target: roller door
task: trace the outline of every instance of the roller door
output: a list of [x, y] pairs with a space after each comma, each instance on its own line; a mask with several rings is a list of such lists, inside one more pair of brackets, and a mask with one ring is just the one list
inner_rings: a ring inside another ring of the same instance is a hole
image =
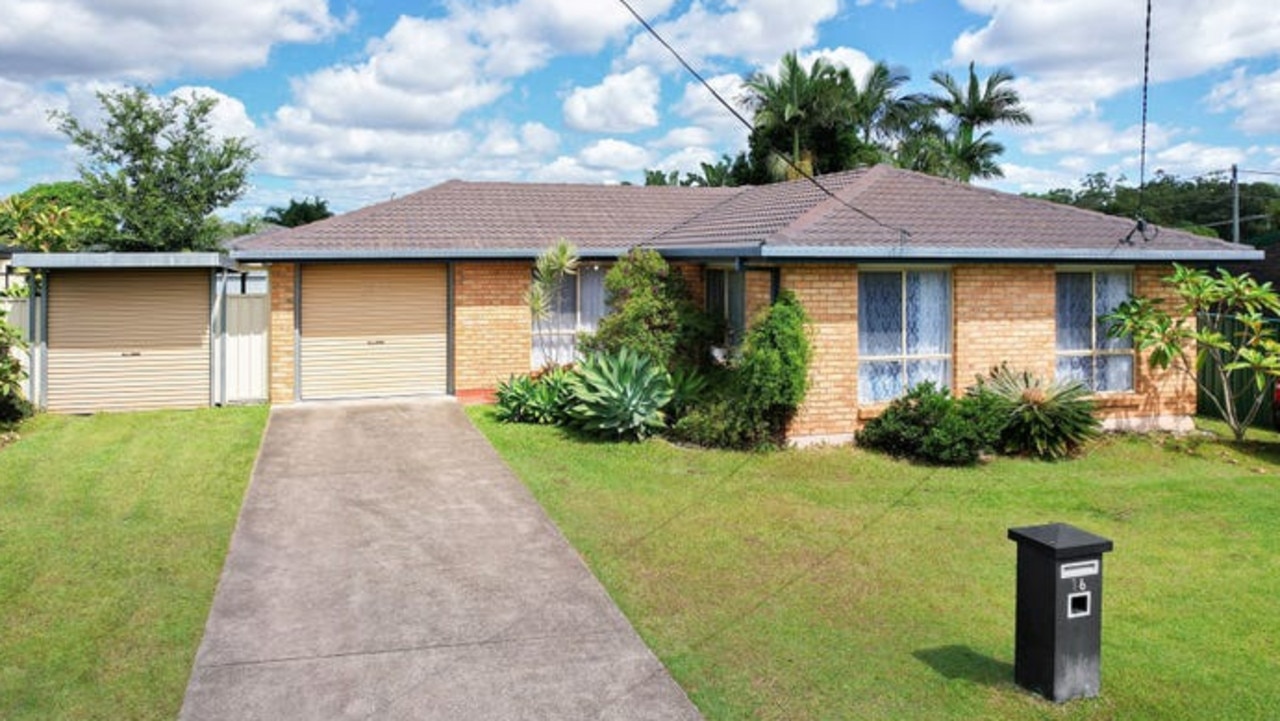
[[302, 399], [326, 399], [441, 394], [447, 391], [447, 277], [444, 265], [408, 264], [398, 265], [318, 264], [301, 267], [301, 336], [300, 385]]
[[202, 407], [210, 404], [210, 278], [207, 270], [152, 270], [119, 272], [91, 271], [57, 271], [50, 274], [47, 313], [47, 409], [56, 412], [81, 412]]

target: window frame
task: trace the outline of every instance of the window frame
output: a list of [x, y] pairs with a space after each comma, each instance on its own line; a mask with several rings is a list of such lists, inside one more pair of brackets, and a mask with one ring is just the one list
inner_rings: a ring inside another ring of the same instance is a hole
[[[1055, 269], [1054, 297], [1055, 301], [1054, 318], [1055, 347], [1054, 352], [1054, 370], [1055, 380], [1072, 380], [1063, 377], [1058, 368], [1059, 360], [1063, 358], [1088, 358], [1092, 360], [1090, 377], [1085, 385], [1093, 395], [1120, 395], [1135, 393], [1137, 385], [1138, 355], [1130, 339], [1128, 347], [1110, 349], [1100, 348], [1099, 337], [1105, 337], [1100, 316], [1098, 312], [1097, 277], [1099, 273], [1125, 275], [1128, 281], [1128, 296], [1133, 297], [1136, 288], [1137, 274], [1134, 266], [1060, 266]], [[1090, 280], [1090, 348], [1081, 350], [1064, 350], [1058, 347], [1059, 323], [1058, 298], [1060, 277], [1070, 274], [1080, 275], [1088, 273]], [[1122, 389], [1098, 390], [1098, 360], [1100, 356], [1113, 357], [1127, 357], [1131, 360], [1128, 386]]]
[[[859, 292], [857, 311], [858, 323], [858, 405], [878, 405], [891, 402], [898, 397], [879, 399], [864, 396], [864, 391], [870, 384], [864, 382], [863, 371], [865, 363], [886, 362], [897, 362], [901, 364], [901, 380], [904, 393], [910, 389], [908, 364], [913, 361], [943, 361], [946, 366], [942, 386], [948, 389], [954, 387], [955, 361], [955, 291], [954, 274], [951, 266], [939, 265], [889, 265], [885, 266], [859, 266], [856, 270]], [[909, 330], [908, 323], [907, 280], [910, 273], [943, 273], [947, 282], [946, 353], [911, 354], [907, 351]], [[861, 298], [862, 278], [863, 274], [897, 274], [899, 278], [901, 353], [890, 355], [867, 355], [863, 354], [864, 332], [863, 320], [865, 316]]]
[[[539, 370], [558, 361], [554, 356], [554, 351], [549, 355], [544, 347], [540, 350], [540, 339], [568, 339], [567, 345], [573, 349], [572, 357], [575, 361], [578, 357], [577, 338], [580, 333], [594, 331], [598, 326], [598, 318], [595, 327], [586, 327], [583, 322], [582, 285], [583, 268], [600, 273], [602, 286], [611, 265], [604, 262], [579, 260], [579, 270], [566, 278], [572, 278], [574, 295], [573, 306], [574, 323], [572, 329], [562, 329], [558, 328], [551, 330], [540, 328], [542, 321], [531, 320], [531, 332], [530, 365], [532, 370]], [[607, 314], [607, 305], [600, 317]], [[560, 347], [558, 343], [550, 347], [554, 348]]]

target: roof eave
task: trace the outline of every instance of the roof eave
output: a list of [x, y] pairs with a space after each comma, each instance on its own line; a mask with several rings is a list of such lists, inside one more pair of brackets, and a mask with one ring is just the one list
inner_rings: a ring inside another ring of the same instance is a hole
[[[444, 249], [329, 250], [315, 249], [284, 250], [280, 249], [241, 249], [232, 251], [232, 257], [241, 262], [307, 262], [412, 261], [435, 260], [447, 261], [466, 260], [533, 260], [543, 253], [547, 248], [495, 248], [487, 249], [465, 248]], [[589, 248], [579, 248], [579, 256], [587, 258], [615, 258], [624, 255], [630, 248]]]
[[1261, 260], [1265, 257], [1264, 251], [1256, 249], [1227, 250], [1153, 249], [1119, 246], [1109, 249], [1039, 248], [1034, 249], [982, 248], [954, 248], [930, 246], [860, 247], [800, 246], [766, 246], [761, 249], [760, 258], [775, 260], [802, 259], [955, 261], [1048, 262], [1199, 262], [1235, 262]]
[[234, 270], [238, 267], [232, 258], [222, 253], [207, 252], [61, 253], [42, 253], [18, 252], [13, 254], [11, 261], [15, 266], [45, 270], [175, 269], [213, 269]]

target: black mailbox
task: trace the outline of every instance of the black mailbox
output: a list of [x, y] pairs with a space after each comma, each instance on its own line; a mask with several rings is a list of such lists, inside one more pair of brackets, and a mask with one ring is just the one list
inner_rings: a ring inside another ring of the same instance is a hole
[[1064, 523], [1052, 523], [1047, 525], [1009, 528], [1008, 538], [1018, 543], [1016, 595], [1015, 681], [1021, 686], [1056, 702], [1097, 696], [1100, 689], [1100, 661], [1102, 594], [1102, 554], [1113, 549], [1112, 541]]

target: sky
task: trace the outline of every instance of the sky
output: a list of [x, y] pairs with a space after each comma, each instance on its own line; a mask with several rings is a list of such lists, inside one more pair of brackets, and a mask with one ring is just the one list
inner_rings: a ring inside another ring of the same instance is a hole
[[[616, 0], [334, 0], [0, 0], [0, 197], [38, 183], [75, 178], [79, 156], [49, 120], [49, 111], [66, 111], [91, 124], [100, 120], [96, 93], [140, 84], [161, 95], [200, 93], [219, 99], [213, 125], [220, 134], [249, 137], [259, 153], [247, 195], [226, 213], [233, 217], [317, 195], [340, 213], [452, 179], [592, 183], [643, 182], [644, 168], [689, 170], [746, 148], [747, 130], [657, 44]], [[772, 70], [783, 53], [796, 50], [807, 63], [820, 54], [848, 66], [858, 78], [878, 59], [911, 72], [911, 91], [930, 91], [930, 74], [939, 69], [964, 78], [971, 61], [983, 77], [998, 67], [1008, 69], [1035, 123], [1027, 128], [997, 129], [1005, 178], [988, 184], [1017, 193], [1076, 186], [1090, 172], [1139, 178], [1145, 0], [632, 0], [635, 7], [730, 103], [740, 102], [742, 77]], [[1280, 172], [1280, 27], [1268, 0], [1156, 0], [1152, 20], [1147, 169], [1188, 177], [1238, 166], [1248, 171]], [[1276, 180], [1273, 176], [1245, 172], [1241, 180]]]

